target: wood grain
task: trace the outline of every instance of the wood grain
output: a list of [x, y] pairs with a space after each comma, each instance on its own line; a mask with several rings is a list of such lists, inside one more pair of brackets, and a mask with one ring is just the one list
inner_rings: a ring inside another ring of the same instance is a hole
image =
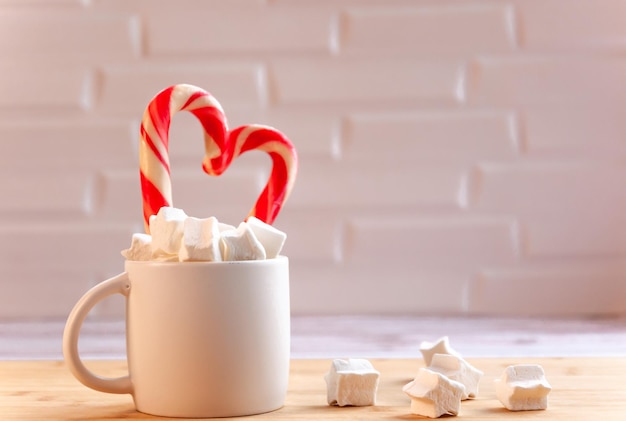
[[[508, 358], [488, 359], [469, 359], [474, 366], [485, 372], [477, 399], [462, 402], [460, 417], [470, 420], [498, 419], [525, 420], [626, 420], [626, 358]], [[113, 395], [96, 392], [84, 387], [75, 380], [61, 361], [0, 361], [0, 421], [25, 420], [84, 420], [157, 419], [135, 411], [130, 395]], [[330, 360], [292, 360], [290, 386], [285, 407], [275, 412], [255, 416], [254, 419], [267, 420], [378, 420], [382, 419], [409, 420], [422, 418], [410, 413], [409, 399], [401, 390], [402, 386], [411, 380], [422, 361], [417, 359], [376, 359], [371, 361], [381, 374], [376, 407], [331, 407], [326, 404], [326, 387], [323, 377], [330, 365]], [[547, 411], [508, 412], [495, 397], [493, 380], [499, 377], [506, 365], [518, 363], [537, 363], [542, 365], [553, 388], [549, 398], [549, 407]], [[126, 373], [125, 361], [88, 361], [87, 365], [100, 375], [115, 377]]]

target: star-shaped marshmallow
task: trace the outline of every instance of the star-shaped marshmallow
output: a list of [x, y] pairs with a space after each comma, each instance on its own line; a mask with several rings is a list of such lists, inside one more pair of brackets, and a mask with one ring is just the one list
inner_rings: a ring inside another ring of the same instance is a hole
[[136, 233], [132, 235], [131, 245], [130, 248], [122, 251], [122, 255], [128, 260], [139, 261], [147, 261], [151, 259], [152, 255], [152, 245], [151, 247], [152, 238], [150, 235], [141, 233]]
[[222, 261], [219, 243], [220, 241], [219, 223], [215, 217], [211, 217], [204, 219], [189, 217], [184, 221], [183, 236], [179, 253], [179, 259], [181, 262], [188, 261]]
[[250, 216], [246, 222], [264, 248], [267, 260], [277, 257], [282, 249], [286, 239], [286, 234], [283, 232], [264, 222], [253, 216]]
[[157, 214], [150, 217], [149, 222], [150, 231], [152, 238], [152, 247], [153, 255], [157, 256], [166, 255], [177, 255], [179, 251], [183, 234], [184, 222], [187, 216], [183, 210], [170, 207], [161, 207]]
[[263, 260], [267, 257], [263, 246], [256, 237], [249, 225], [242, 221], [235, 231], [229, 230], [221, 233], [221, 242], [220, 244], [223, 261], [253, 260]]
[[424, 341], [420, 345], [420, 352], [422, 353], [426, 366], [431, 365], [432, 357], [436, 354], [447, 354], [456, 356], [461, 357], [461, 355], [450, 346], [448, 337], [445, 336], [432, 343]]
[[465, 391], [465, 386], [457, 381], [451, 380], [442, 374], [425, 368], [420, 368], [414, 380], [403, 387], [403, 391], [411, 398], [411, 412], [414, 414], [424, 416], [431, 418], [437, 418], [443, 415], [458, 415], [461, 403], [461, 399]]
[[471, 398], [475, 398], [478, 392], [479, 382], [484, 373], [474, 367], [462, 358], [455, 355], [445, 354], [435, 354], [432, 358], [431, 364], [428, 368], [433, 371], [440, 373], [452, 380], [460, 382], [464, 385], [466, 390], [461, 399], [464, 400]]

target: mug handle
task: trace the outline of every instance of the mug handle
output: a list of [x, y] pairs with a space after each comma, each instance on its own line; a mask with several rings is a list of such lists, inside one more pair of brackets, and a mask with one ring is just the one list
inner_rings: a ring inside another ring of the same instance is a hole
[[117, 293], [127, 296], [130, 290], [129, 276], [124, 272], [93, 287], [78, 301], [70, 314], [66, 323], [63, 338], [63, 350], [64, 358], [72, 374], [82, 383], [86, 386], [98, 391], [109, 393], [124, 394], [132, 393], [132, 384], [129, 376], [114, 378], [107, 378], [99, 376], [88, 370], [81, 360], [78, 350], [78, 339], [82, 325], [86, 317], [96, 303], [109, 296]]

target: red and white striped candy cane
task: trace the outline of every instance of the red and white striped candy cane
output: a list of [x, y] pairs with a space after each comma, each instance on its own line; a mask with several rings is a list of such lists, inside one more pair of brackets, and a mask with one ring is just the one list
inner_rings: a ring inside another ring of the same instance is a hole
[[150, 103], [144, 113], [140, 130], [139, 160], [145, 229], [149, 233], [149, 217], [157, 213], [162, 206], [172, 206], [172, 194], [168, 148], [169, 144], [169, 130], [172, 116], [179, 111], [188, 111], [195, 115], [201, 123], [203, 128], [207, 154], [212, 153], [216, 155], [223, 149], [226, 141], [227, 123], [221, 106], [217, 100], [207, 92], [194, 86], [181, 84], [169, 87], [158, 93]]
[[203, 166], [205, 172], [211, 175], [220, 175], [229, 166], [233, 159], [248, 151], [259, 150], [268, 153], [273, 161], [272, 170], [268, 182], [248, 216], [254, 216], [268, 224], [272, 224], [290, 193], [294, 185], [298, 167], [297, 154], [293, 145], [288, 138], [272, 127], [261, 125], [245, 125], [230, 131], [226, 146], [229, 151], [214, 159], [205, 159]]
[[219, 102], [207, 92], [192, 85], [181, 84], [172, 86], [160, 92], [149, 104], [142, 119], [139, 153], [140, 163], [140, 172], [145, 230], [149, 233], [149, 218], [164, 206], [172, 206], [171, 182], [168, 151], [169, 131], [172, 116], [179, 111], [188, 111], [197, 117], [203, 127], [205, 146], [205, 155], [202, 168], [210, 175], [221, 175], [239, 154], [254, 149], [267, 152], [273, 160], [273, 169], [267, 184], [248, 216], [255, 216], [269, 224], [273, 222], [293, 187], [297, 170], [297, 156], [294, 147], [286, 137], [276, 130], [268, 127], [255, 125], [243, 126], [229, 132], [226, 118]]

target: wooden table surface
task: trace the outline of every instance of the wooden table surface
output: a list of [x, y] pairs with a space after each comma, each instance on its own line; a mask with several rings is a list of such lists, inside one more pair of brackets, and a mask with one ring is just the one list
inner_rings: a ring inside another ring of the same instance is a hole
[[[541, 419], [546, 420], [626, 420], [626, 358], [487, 358], [467, 360], [484, 372], [477, 399], [462, 402], [459, 417], [469, 420], [484, 420], [488, 419], [509, 420]], [[75, 380], [61, 361], [1, 361], [0, 366], [0, 421], [25, 420], [87, 420], [158, 419], [138, 412], [134, 409], [131, 396], [105, 394], [88, 389]], [[423, 363], [420, 359], [372, 359], [372, 363], [381, 374], [376, 407], [331, 407], [326, 404], [326, 387], [323, 377], [330, 367], [330, 360], [292, 360], [289, 391], [284, 408], [274, 412], [242, 419], [279, 420], [378, 420], [382, 419], [409, 420], [422, 418], [410, 413], [410, 400], [401, 390], [403, 385], [409, 382]], [[499, 377], [506, 366], [519, 363], [539, 363], [545, 368], [547, 378], [553, 389], [549, 397], [549, 408], [544, 411], [508, 412], [495, 397], [493, 380]], [[87, 365], [101, 375], [115, 377], [125, 374], [125, 361], [88, 361]]]

